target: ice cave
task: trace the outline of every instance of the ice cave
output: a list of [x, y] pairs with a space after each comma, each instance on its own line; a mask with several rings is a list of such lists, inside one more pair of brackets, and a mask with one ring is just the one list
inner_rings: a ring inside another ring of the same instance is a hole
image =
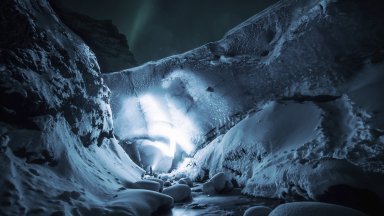
[[195, 216], [199, 215], [248, 216], [383, 216], [384, 211], [384, 3], [379, 0], [297, 0], [223, 1], [153, 0], [138, 1], [36, 0], [0, 0], [0, 215], [8, 216], [35, 215], [62, 216], [130, 215], [135, 216]]

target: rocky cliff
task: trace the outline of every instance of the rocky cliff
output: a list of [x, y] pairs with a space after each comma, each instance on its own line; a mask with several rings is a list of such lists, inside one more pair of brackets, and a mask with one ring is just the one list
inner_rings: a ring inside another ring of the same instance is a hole
[[83, 40], [91, 49], [95, 54], [100, 67], [101, 72], [105, 73], [117, 71], [137, 66], [137, 62], [129, 48], [125, 35], [121, 34], [111, 20], [97, 20], [85, 15], [70, 11], [61, 6], [57, 1], [50, 1], [54, 9], [58, 16], [66, 26], [67, 26]]

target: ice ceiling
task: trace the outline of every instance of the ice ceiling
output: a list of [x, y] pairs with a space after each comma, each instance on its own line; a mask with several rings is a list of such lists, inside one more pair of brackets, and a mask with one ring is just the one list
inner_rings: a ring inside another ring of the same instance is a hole
[[191, 154], [195, 149], [196, 145], [204, 141], [205, 130], [207, 126], [201, 123], [201, 119], [210, 118], [207, 116], [224, 116], [228, 115], [229, 107], [224, 97], [222, 97], [212, 94], [213, 90], [206, 81], [195, 74], [185, 70], [174, 70], [161, 80], [159, 84], [139, 93], [135, 90], [129, 95], [121, 98], [119, 110], [114, 118], [116, 132], [119, 137], [129, 143], [138, 145], [140, 153], [146, 161], [143, 166], [148, 165], [154, 170], [159, 171], [167, 171], [171, 168], [177, 149], [181, 149], [179, 153]]

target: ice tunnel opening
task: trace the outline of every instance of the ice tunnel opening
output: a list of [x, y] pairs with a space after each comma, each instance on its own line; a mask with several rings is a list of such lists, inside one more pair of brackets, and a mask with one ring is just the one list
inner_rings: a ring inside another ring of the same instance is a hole
[[167, 172], [174, 168], [182, 157], [182, 155], [189, 155], [194, 149], [193, 139], [197, 129], [194, 125], [191, 119], [181, 112], [179, 107], [178, 107], [160, 93], [156, 94], [143, 94], [137, 97], [127, 98], [123, 104], [122, 112], [118, 114], [120, 119], [131, 120], [128, 122], [118, 122], [118, 129], [121, 134], [126, 135], [122, 138], [129, 141], [125, 143], [132, 145], [136, 145], [140, 158], [139, 164], [147, 171], [150, 169], [159, 172]]
[[233, 106], [229, 102], [227, 96], [217, 87], [214, 92], [208, 89], [222, 80], [206, 79], [200, 72], [177, 69], [155, 78], [150, 74], [137, 74], [131, 71], [129, 80], [124, 82], [118, 88], [121, 93], [113, 95], [113, 100], [118, 102], [111, 106], [115, 110], [113, 118], [115, 133], [134, 162], [147, 171], [153, 170], [158, 173], [171, 171], [179, 168], [185, 159], [190, 157], [207, 139], [209, 132], [221, 127], [228, 120], [228, 116], [233, 112]]

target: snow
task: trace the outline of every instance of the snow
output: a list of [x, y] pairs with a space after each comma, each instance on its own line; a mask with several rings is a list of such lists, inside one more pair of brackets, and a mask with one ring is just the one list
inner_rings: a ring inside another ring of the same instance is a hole
[[115, 125], [117, 134], [121, 139], [130, 140], [138, 144], [143, 159], [148, 158], [152, 158], [147, 161], [142, 161], [145, 167], [150, 165], [154, 171], [162, 172], [166, 172], [171, 169], [172, 161], [175, 156], [176, 148], [180, 147], [184, 152], [191, 153], [195, 146], [192, 144], [193, 138], [197, 132], [192, 120], [186, 117], [180, 110], [183, 107], [175, 103], [160, 92], [141, 95], [137, 97], [129, 98], [124, 99], [123, 106], [116, 116]]
[[164, 185], [164, 181], [158, 178], [154, 178], [150, 177], [152, 178], [145, 178], [145, 180], [154, 181], [160, 184], [160, 188], [159, 191], [162, 192]]
[[221, 172], [213, 176], [210, 180], [203, 184], [203, 192], [207, 194], [214, 194], [219, 193], [225, 191], [227, 192], [233, 189], [233, 186], [230, 180], [231, 180], [231, 177], [225, 173]]
[[164, 187], [168, 187], [172, 185], [173, 184], [169, 181], [165, 181], [164, 183]]
[[139, 180], [141, 181], [134, 182], [131, 187], [133, 188], [140, 189], [150, 190], [154, 191], [159, 192], [161, 187], [160, 183], [155, 181], [149, 180]]
[[[345, 159], [351, 149], [358, 148], [359, 143], [355, 140], [370, 139], [365, 120], [357, 116], [363, 116], [356, 113], [348, 97], [344, 97], [335, 102], [329, 102], [328, 105], [309, 102], [298, 103], [293, 101], [267, 102], [260, 107], [258, 111], [250, 115], [232, 128], [225, 134], [217, 138], [204, 148], [197, 152], [189, 162], [181, 168], [179, 172], [188, 173], [194, 179], [202, 178], [205, 174], [204, 170], [208, 170], [210, 176], [225, 171], [233, 174], [237, 182], [244, 186], [243, 192], [258, 196], [286, 198], [294, 194], [300, 197], [315, 199], [333, 185], [344, 184], [359, 188], [365, 188], [382, 193], [376, 183], [377, 177], [370, 170], [375, 170], [372, 163], [368, 168], [368, 162], [361, 158], [357, 159], [354, 163]], [[343, 112], [345, 116], [341, 115], [339, 119], [334, 116], [328, 117], [331, 112]], [[205, 186], [207, 190], [214, 192], [213, 188], [215, 185], [208, 182]], [[333, 132], [339, 124], [339, 131]], [[342, 137], [338, 141], [334, 136]], [[362, 169], [363, 164], [369, 170]], [[350, 127], [354, 124], [359, 125], [358, 127]], [[331, 117], [333, 122], [328, 123]], [[378, 149], [380, 144], [376, 143]]]
[[157, 210], [164, 210], [169, 209], [173, 207], [173, 198], [164, 194], [159, 193], [147, 190], [131, 189], [119, 194], [118, 193], [118, 197], [107, 203], [106, 209], [109, 210], [108, 214], [136, 215], [139, 216], [149, 216]]
[[189, 187], [193, 187], [193, 183], [191, 179], [189, 178], [182, 178], [177, 182], [180, 184], [185, 184], [189, 186]]
[[[141, 66], [102, 76], [112, 92], [111, 103], [113, 113], [121, 113], [126, 109], [124, 100], [135, 100], [152, 95], [160, 105], [169, 107], [171, 119], [166, 121], [177, 129], [175, 134], [180, 134], [190, 142], [190, 148], [183, 148], [187, 154], [194, 155], [195, 151], [208, 146], [211, 141], [224, 133], [241, 119], [245, 118], [250, 110], [254, 111], [270, 101], [275, 102], [283, 98], [294, 100], [300, 96], [307, 100], [314, 100], [318, 97], [339, 97], [347, 93], [344, 85], [358, 74], [362, 73], [360, 66], [365, 64], [379, 45], [363, 46], [369, 41], [376, 41], [377, 32], [382, 32], [383, 21], [365, 16], [362, 9], [369, 6], [361, 2], [343, 4], [332, 1], [318, 0], [304, 2], [287, 0], [280, 2], [229, 31], [221, 40], [209, 43], [188, 52], [145, 64]], [[320, 123], [319, 119], [310, 117], [309, 127], [291, 127], [287, 122], [283, 125], [272, 124], [268, 127], [278, 126], [281, 130], [274, 130], [276, 136], [270, 135], [271, 140], [262, 140], [264, 146], [293, 149], [307, 143], [306, 138], [311, 139], [315, 135], [311, 124]], [[127, 126], [127, 131], [141, 131], [147, 123], [135, 125], [129, 123], [128, 118], [114, 115], [115, 122], [123, 121]], [[331, 157], [346, 158], [348, 150], [343, 147], [334, 155], [324, 154]], [[243, 183], [254, 174], [250, 170], [249, 174], [241, 173], [243, 177], [239, 180]], [[317, 115], [326, 108], [320, 107], [309, 110]], [[134, 122], [147, 122], [138, 113]], [[125, 129], [124, 125], [115, 123], [115, 127], [119, 132]], [[382, 116], [378, 111], [373, 121]], [[147, 110], [154, 114], [161, 109]], [[239, 166], [249, 166], [249, 162], [244, 162]], [[133, 139], [138, 135], [130, 134], [128, 138]], [[281, 151], [278, 149], [272, 150], [268, 148], [258, 150]], [[221, 170], [209, 170], [215, 174]], [[295, 112], [296, 117], [300, 117], [300, 112]], [[321, 141], [326, 141], [329, 137], [325, 136]], [[288, 107], [295, 110], [295, 104]], [[281, 115], [292, 113], [288, 110]], [[168, 132], [163, 132], [163, 136], [167, 137]], [[162, 143], [153, 143], [160, 147]], [[243, 171], [252, 169], [243, 167]], [[372, 23], [372, 28], [365, 24]], [[291, 135], [291, 128], [296, 133]], [[307, 133], [307, 137], [300, 136]], [[349, 136], [345, 132], [342, 136]], [[264, 152], [257, 152], [259, 156]], [[346, 96], [353, 100], [352, 96]]]
[[332, 204], [313, 202], [295, 202], [291, 203], [281, 204], [270, 213], [269, 216], [305, 216], [309, 215], [314, 216], [325, 216], [323, 215], [332, 216], [346, 215], [353, 216], [367, 216], [363, 213], [354, 209], [342, 206]]
[[[232, 188], [232, 178], [243, 188], [242, 192], [247, 194], [288, 200], [303, 199], [319, 199], [331, 186], [342, 185], [368, 190], [384, 198], [383, 175], [384, 166], [382, 82], [383, 63], [372, 63], [372, 54], [384, 44], [381, 38], [383, 22], [382, 15], [368, 16], [364, 1], [339, 2], [335, 1], [283, 1], [231, 30], [220, 41], [209, 43], [189, 52], [119, 72], [101, 75], [95, 56], [83, 42], [59, 21], [46, 1], [25, 1], [3, 0], [10, 8], [3, 11], [5, 16], [14, 19], [27, 29], [28, 35], [12, 32], [2, 38], [10, 49], [2, 49], [0, 53], [2, 100], [0, 176], [1, 214], [8, 215], [51, 214], [72, 215], [111, 214], [150, 215], [159, 209], [171, 208], [173, 203], [191, 198], [190, 186], [177, 184], [164, 189], [162, 194], [154, 191], [139, 189], [126, 189], [124, 185], [160, 191], [159, 181], [141, 180], [144, 171], [130, 159], [118, 142], [139, 145], [142, 163], [156, 171], [167, 171], [185, 157], [179, 168], [171, 174], [163, 175], [165, 180], [204, 180], [207, 176], [212, 178], [202, 187], [209, 193], [223, 192]], [[352, 210], [328, 204], [310, 203], [292, 203], [279, 206], [270, 214], [286, 211], [301, 215], [313, 210], [360, 215]], [[9, 26], [9, 21], [2, 19], [0, 27]], [[223, 202], [227, 197], [218, 197], [212, 201]]]
[[175, 184], [177, 185], [173, 185], [164, 189], [162, 193], [163, 193], [173, 198], [175, 202], [179, 202], [184, 201], [190, 198], [191, 198], [191, 190], [189, 186], [188, 185], [180, 184]]
[[271, 208], [263, 206], [254, 206], [249, 208], [244, 212], [243, 216], [268, 216], [269, 214], [272, 210]]

